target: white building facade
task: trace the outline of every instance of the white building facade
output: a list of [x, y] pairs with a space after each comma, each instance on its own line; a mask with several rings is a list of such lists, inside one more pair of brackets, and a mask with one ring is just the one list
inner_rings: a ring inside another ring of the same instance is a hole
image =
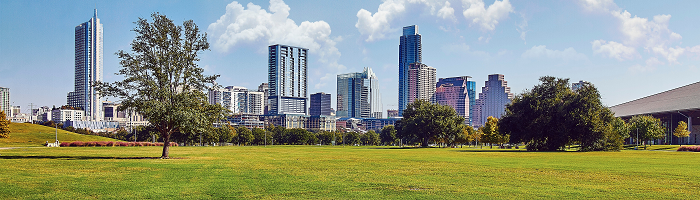
[[308, 49], [304, 48], [296, 47], [285, 45], [276, 44], [268, 47], [269, 52], [268, 63], [268, 79], [269, 93], [268, 102], [270, 106], [269, 110], [269, 114], [273, 115], [288, 114], [298, 114], [307, 115], [308, 99], [307, 88], [308, 82], [307, 78], [308, 66], [307, 62], [308, 58]]
[[210, 90], [208, 92], [209, 104], [219, 104], [230, 110], [232, 113], [237, 114], [262, 115], [264, 114], [265, 102], [265, 96], [264, 92], [254, 91], [249, 90], [243, 87], [235, 86], [227, 86], [229, 87]]
[[85, 116], [85, 111], [81, 110], [65, 109], [54, 109], [56, 110], [52, 110], [52, 117], [53, 121], [57, 122], [76, 121], [83, 121]]

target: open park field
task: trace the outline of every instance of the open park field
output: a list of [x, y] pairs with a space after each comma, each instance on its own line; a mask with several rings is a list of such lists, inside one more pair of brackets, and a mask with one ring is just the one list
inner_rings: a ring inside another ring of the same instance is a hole
[[91, 135], [84, 135], [41, 125], [24, 123], [11, 123], [10, 126], [11, 134], [11, 138], [4, 138], [0, 139], [0, 148], [5, 147], [40, 147], [47, 142], [54, 142], [56, 138], [56, 131], [58, 134], [58, 138], [60, 142], [87, 141], [120, 141], [115, 139]]
[[160, 155], [162, 147], [81, 147], [0, 149], [0, 199], [77, 199], [92, 198], [125, 199], [143, 198], [208, 199], [231, 198], [272, 199], [484, 199], [634, 199], [700, 199], [700, 154], [689, 152], [627, 150], [620, 152], [531, 152], [468, 148], [402, 148], [322, 146], [229, 146], [225, 147], [172, 147], [170, 160], [149, 159]]

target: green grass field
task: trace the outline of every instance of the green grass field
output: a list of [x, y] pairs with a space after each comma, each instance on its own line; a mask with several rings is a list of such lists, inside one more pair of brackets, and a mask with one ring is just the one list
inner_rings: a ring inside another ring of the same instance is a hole
[[[11, 133], [9, 138], [0, 138], [0, 147], [37, 147], [42, 146], [47, 142], [55, 142], [56, 130], [53, 128], [41, 125], [24, 123], [10, 123], [10, 129]], [[89, 135], [84, 135], [66, 131], [64, 130], [58, 129], [58, 138], [60, 142], [87, 141], [120, 141], [113, 139], [104, 137]]]
[[518, 199], [700, 199], [700, 154], [689, 152], [656, 151], [588, 152], [532, 152], [469, 148], [406, 148], [305, 146], [230, 147], [172, 147], [170, 160], [140, 159], [144, 157], [158, 157], [162, 149], [158, 147], [81, 147], [0, 149], [0, 199], [73, 199], [96, 198], [119, 199], [147, 198], [204, 199], [237, 198], [264, 199]]

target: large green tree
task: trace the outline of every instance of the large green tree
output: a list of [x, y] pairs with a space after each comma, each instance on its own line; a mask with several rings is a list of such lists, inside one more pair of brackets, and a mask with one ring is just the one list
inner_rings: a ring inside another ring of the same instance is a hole
[[403, 113], [403, 119], [399, 120], [398, 126], [400, 126], [399, 135], [403, 138], [407, 137], [412, 138], [417, 138], [423, 147], [427, 147], [430, 140], [431, 141], [451, 141], [462, 133], [464, 118], [458, 115], [452, 107], [446, 105], [434, 104], [422, 99], [413, 102], [409, 104]]
[[6, 119], [6, 115], [4, 111], [0, 111], [0, 138], [9, 138], [10, 136], [10, 131], [9, 124], [10, 126], [10, 121]]
[[[643, 115], [639, 116], [634, 116], [630, 119], [629, 123], [631, 127], [630, 128], [635, 137], [639, 139], [640, 141], [647, 141], [657, 139], [662, 139], [665, 135], [665, 130], [659, 118], [654, 118], [654, 117], [650, 115]], [[645, 142], [644, 146], [646, 149], [646, 142]]]
[[599, 92], [592, 84], [584, 84], [581, 88], [574, 90], [569, 87], [569, 79], [565, 79], [546, 76], [540, 78], [540, 84], [516, 96], [506, 108], [506, 112], [499, 122], [500, 131], [502, 135], [510, 134], [510, 142], [515, 143], [523, 142], [527, 144], [527, 149], [531, 151], [554, 151], [564, 149], [567, 144], [581, 144], [581, 151], [606, 150], [618, 150], [620, 149], [605, 149], [612, 146], [606, 144], [613, 135], [610, 125], [615, 117], [611, 111], [602, 104]]
[[380, 133], [380, 140], [382, 144], [387, 145], [392, 145], [397, 143], [397, 132], [394, 126], [392, 125], [388, 125], [384, 127], [383, 128]]
[[176, 132], [186, 135], [199, 134], [212, 129], [213, 123], [222, 119], [227, 113], [226, 109], [217, 104], [209, 104], [203, 91], [211, 88], [218, 75], [210, 76], [203, 75], [204, 70], [197, 65], [198, 53], [209, 49], [206, 34], [201, 34], [197, 25], [191, 20], [185, 21], [182, 26], [176, 25], [164, 15], [155, 12], [152, 16], [152, 22], [142, 18], [135, 22], [136, 26], [133, 30], [136, 34], [136, 38], [131, 42], [131, 52], [120, 50], [117, 54], [120, 60], [121, 70], [115, 75], [124, 75], [124, 80], [111, 83], [97, 83], [97, 89], [106, 96], [121, 98], [120, 110], [132, 110], [144, 116], [159, 133], [164, 142], [161, 158], [169, 158], [169, 152], [171, 135]]

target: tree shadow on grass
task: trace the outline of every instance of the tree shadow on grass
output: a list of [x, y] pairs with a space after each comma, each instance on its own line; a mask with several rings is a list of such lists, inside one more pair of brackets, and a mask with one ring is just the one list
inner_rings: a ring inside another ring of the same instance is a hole
[[423, 149], [436, 148], [438, 147], [373, 147], [369, 148], [366, 149]]
[[[84, 160], [103, 159], [107, 159], [128, 160], [133, 160], [154, 159], [160, 159], [160, 157], [116, 157], [94, 156], [0, 156], [0, 159], [53, 159], [74, 160]], [[183, 158], [168, 158], [171, 159], [185, 159]]]

